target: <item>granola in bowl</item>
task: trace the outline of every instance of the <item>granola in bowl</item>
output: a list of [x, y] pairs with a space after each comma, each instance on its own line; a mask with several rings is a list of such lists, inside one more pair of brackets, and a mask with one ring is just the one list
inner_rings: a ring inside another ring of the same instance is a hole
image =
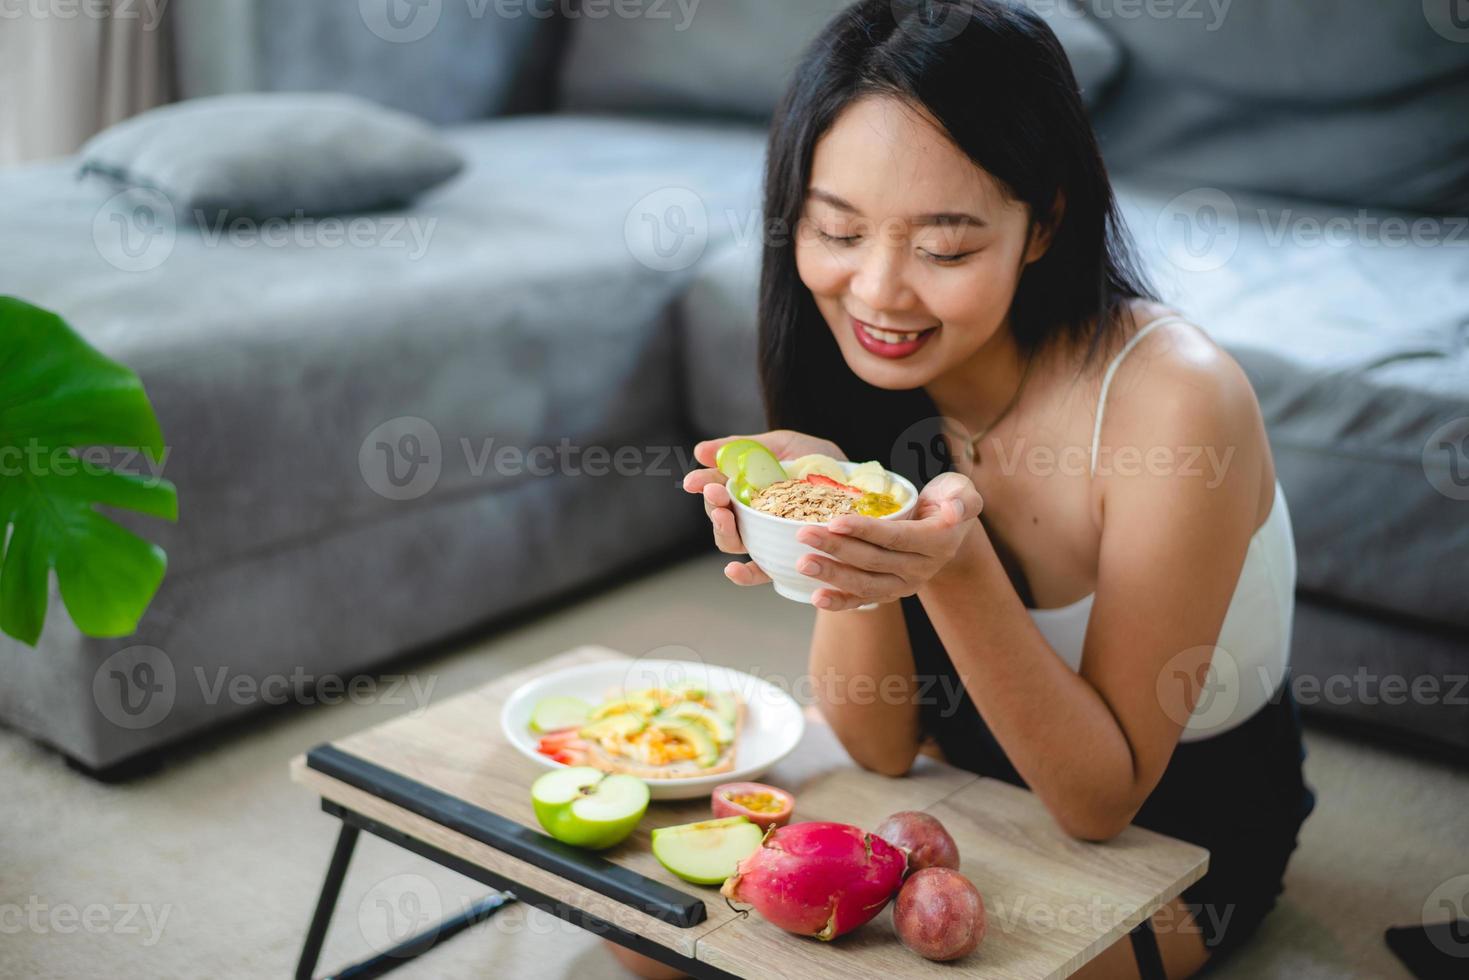
[[870, 516], [881, 516], [898, 511], [902, 506], [888, 493], [864, 491], [834, 481], [814, 482], [808, 478], [777, 481], [756, 493], [749, 503], [753, 509], [778, 517], [814, 523], [824, 523], [841, 514], [858, 513]]

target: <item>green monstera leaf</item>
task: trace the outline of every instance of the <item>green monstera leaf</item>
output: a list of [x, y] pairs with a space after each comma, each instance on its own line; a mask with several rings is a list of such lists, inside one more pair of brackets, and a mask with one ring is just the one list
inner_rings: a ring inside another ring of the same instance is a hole
[[147, 452], [154, 461], [164, 459], [163, 435], [140, 381], [132, 371], [97, 352], [56, 315], [13, 298], [0, 296], [0, 545], [0, 631], [34, 647], [46, 619], [50, 570], [55, 569], [62, 600], [80, 631], [96, 638], [132, 634], [161, 582], [167, 565], [164, 551], [99, 513], [97, 505], [126, 509], [173, 521], [177, 519], [177, 494], [173, 484], [151, 475], [130, 473], [112, 465], [118, 449]]

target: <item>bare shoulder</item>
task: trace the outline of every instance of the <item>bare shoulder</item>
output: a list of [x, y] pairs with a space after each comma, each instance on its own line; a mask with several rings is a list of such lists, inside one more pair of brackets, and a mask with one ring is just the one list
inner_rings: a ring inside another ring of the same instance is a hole
[[[1118, 365], [1107, 393], [1102, 444], [1187, 436], [1199, 441], [1221, 441], [1236, 445], [1258, 432], [1263, 436], [1258, 402], [1251, 384], [1238, 362], [1202, 329], [1182, 316], [1153, 328], [1135, 344]], [[1138, 304], [1126, 334], [1130, 340], [1140, 328], [1160, 316], [1179, 314], [1154, 304]]]

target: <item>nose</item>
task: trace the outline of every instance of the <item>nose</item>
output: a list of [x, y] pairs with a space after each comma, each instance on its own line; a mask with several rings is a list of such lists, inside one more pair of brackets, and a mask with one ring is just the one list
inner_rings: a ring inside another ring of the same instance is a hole
[[888, 244], [875, 243], [863, 251], [862, 259], [849, 283], [849, 291], [867, 309], [875, 313], [884, 312], [903, 311], [911, 307], [914, 297], [905, 280], [905, 252], [902, 247]]

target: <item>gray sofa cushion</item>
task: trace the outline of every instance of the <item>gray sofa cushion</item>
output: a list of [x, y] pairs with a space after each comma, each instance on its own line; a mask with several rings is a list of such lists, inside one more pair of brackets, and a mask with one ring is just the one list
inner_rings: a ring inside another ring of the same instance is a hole
[[[574, 450], [635, 440], [665, 470], [676, 460], [642, 444], [642, 434], [666, 428], [675, 378], [669, 365], [647, 355], [666, 328], [666, 312], [703, 257], [733, 238], [757, 201], [763, 134], [744, 125], [682, 125], [559, 115], [512, 117], [450, 129], [445, 135], [471, 164], [460, 178], [422, 197], [411, 210], [356, 217], [344, 233], [309, 223], [284, 242], [213, 240], [207, 232], [146, 216], [94, 183], [76, 183], [71, 162], [0, 172], [0, 290], [59, 311], [98, 348], [136, 369], [149, 389], [171, 451], [163, 472], [180, 486], [181, 516], [176, 526], [149, 521], [144, 529], [170, 552], [170, 578], [321, 535], [331, 529], [389, 520], [406, 508], [506, 488], [525, 478], [531, 464], [498, 466], [492, 454], [506, 445], [524, 450], [569, 439]], [[440, 438], [441, 468], [431, 490], [405, 499], [370, 473], [378, 440], [397, 448], [402, 432], [375, 432], [381, 424], [404, 417], [427, 419]], [[672, 207], [699, 226], [676, 250], [649, 237], [666, 228]], [[141, 229], [158, 231], [146, 244]]]
[[192, 216], [207, 224], [221, 214], [257, 219], [363, 211], [404, 204], [457, 174], [465, 163], [457, 151], [420, 120], [347, 95], [278, 93], [221, 96], [191, 100], [161, 107], [120, 122], [89, 140], [81, 151], [81, 173], [100, 176], [119, 187], [148, 189], [163, 194], [179, 217]]
[[170, 4], [168, 11], [175, 37], [176, 74], [180, 95], [184, 98], [244, 91], [295, 91], [328, 90], [347, 92], [442, 123], [469, 121], [515, 111], [538, 111], [549, 107], [555, 68], [566, 25], [560, 16], [545, 16], [555, 5], [531, 0], [522, 4], [455, 0], [410, 3], [403, 0], [343, 0], [304, 3], [299, 0], [212, 0], [206, 3]]
[[1110, 165], [1117, 172], [1342, 202], [1445, 213], [1469, 211], [1469, 127], [1469, 29], [1455, 31], [1447, 13], [1454, 0], [1384, 3], [1379, 0], [1236, 0], [1228, 5], [1198, 3], [1192, 16], [1121, 16], [1124, 5], [1108, 0], [1088, 0], [1094, 22], [1124, 43], [1129, 61], [1126, 76], [1095, 121]]
[[[561, 97], [567, 108], [588, 110], [716, 112], [757, 118], [771, 115], [806, 44], [851, 0], [719, 0], [706, 3], [667, 4], [643, 16], [590, 15], [585, 11], [575, 19], [561, 77]], [[1070, 58], [1088, 102], [1100, 95], [1121, 64], [1120, 46], [1077, 13], [1068, 0], [1025, 0], [1052, 25]]]
[[[1400, 217], [1404, 231], [1342, 243], [1338, 236], [1357, 213], [1239, 194], [1199, 193], [1123, 180], [1118, 191], [1145, 264], [1166, 299], [1177, 304], [1233, 353], [1250, 375], [1264, 412], [1282, 485], [1290, 503], [1298, 551], [1299, 589], [1368, 610], [1459, 628], [1469, 627], [1461, 573], [1469, 541], [1469, 446], [1452, 444], [1469, 434], [1469, 230], [1459, 221], [1432, 224], [1441, 239], [1416, 245], [1401, 240], [1413, 227]], [[760, 261], [758, 242], [713, 255], [678, 306], [693, 422], [701, 438], [764, 428], [755, 369], [755, 293]]]

